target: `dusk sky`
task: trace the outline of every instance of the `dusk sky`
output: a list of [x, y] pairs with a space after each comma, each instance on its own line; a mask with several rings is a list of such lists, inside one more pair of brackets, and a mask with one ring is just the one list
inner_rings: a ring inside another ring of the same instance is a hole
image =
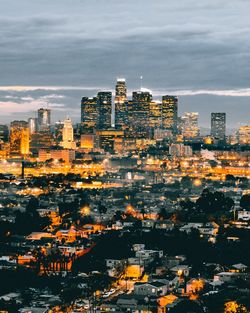
[[126, 77], [129, 92], [140, 87], [140, 76], [143, 75], [143, 87], [151, 89], [156, 100], [163, 94], [174, 94], [180, 96], [180, 114], [186, 111], [198, 111], [200, 115], [200, 126], [209, 126], [211, 112], [227, 112], [228, 127], [236, 128], [240, 125], [250, 123], [249, 107], [250, 103], [250, 17], [250, 0], [211, 0], [207, 1], [181, 0], [128, 0], [124, 1], [106, 0], [0, 0], [0, 123], [8, 123], [14, 119], [24, 119], [35, 115], [35, 110], [42, 106], [51, 106], [53, 120], [63, 119], [69, 116], [76, 122], [80, 122], [80, 100], [82, 96], [91, 96], [101, 89], [114, 90], [116, 77]]

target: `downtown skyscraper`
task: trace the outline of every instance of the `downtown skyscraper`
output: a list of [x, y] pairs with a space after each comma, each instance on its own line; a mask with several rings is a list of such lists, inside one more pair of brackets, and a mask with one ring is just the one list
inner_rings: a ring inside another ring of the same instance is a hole
[[196, 138], [199, 136], [200, 130], [198, 126], [198, 119], [199, 115], [198, 112], [185, 112], [183, 116], [181, 118], [181, 132], [184, 138], [191, 139]]
[[225, 141], [226, 131], [226, 113], [218, 113], [213, 112], [212, 114], [211, 112], [211, 135], [214, 139], [222, 142]]
[[173, 134], [177, 133], [178, 113], [178, 97], [169, 95], [166, 95], [162, 97], [162, 128], [165, 129], [171, 130]]
[[92, 134], [96, 128], [97, 127], [98, 113], [97, 101], [97, 97], [90, 98], [88, 97], [83, 97], [81, 101], [81, 123], [83, 132], [87, 134]]
[[14, 157], [21, 157], [25, 156], [29, 154], [30, 142], [29, 144], [30, 139], [29, 132], [28, 122], [20, 120], [16, 120], [10, 123], [10, 154]]
[[50, 127], [51, 123], [51, 111], [50, 109], [40, 108], [38, 111], [38, 130], [41, 131], [46, 130]]
[[128, 127], [128, 110], [127, 93], [126, 80], [123, 78], [118, 78], [117, 81], [115, 89], [114, 110], [114, 124], [116, 129], [124, 129]]
[[97, 122], [98, 120], [97, 127], [99, 129], [107, 129], [111, 128], [111, 124], [112, 106], [112, 92], [106, 91], [102, 91], [97, 93], [97, 107], [98, 115]]
[[133, 130], [138, 137], [146, 137], [149, 131], [149, 127], [150, 123], [149, 121], [150, 115], [150, 104], [152, 100], [152, 94], [148, 91], [134, 91], [132, 94], [132, 102], [130, 102], [129, 109], [130, 122]]

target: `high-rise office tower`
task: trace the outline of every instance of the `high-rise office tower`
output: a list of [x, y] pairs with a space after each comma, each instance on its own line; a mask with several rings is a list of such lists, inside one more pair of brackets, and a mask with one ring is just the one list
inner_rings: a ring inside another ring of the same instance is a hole
[[115, 102], [123, 102], [127, 101], [127, 93], [126, 80], [123, 78], [119, 78], [117, 79], [115, 97]]
[[164, 129], [168, 129], [172, 131], [175, 134], [177, 131], [178, 111], [178, 97], [174, 96], [166, 95], [162, 97], [162, 126]]
[[98, 118], [98, 123], [97, 128], [100, 129], [107, 129], [111, 128], [111, 124], [112, 104], [112, 92], [98, 92], [97, 97]]
[[250, 143], [250, 125], [244, 125], [246, 126], [241, 126], [238, 130], [237, 135], [238, 139], [238, 143], [244, 145], [249, 145]]
[[149, 115], [149, 126], [153, 128], [160, 128], [162, 124], [162, 104], [158, 101], [151, 101], [149, 107], [150, 112]]
[[132, 127], [136, 132], [136, 136], [140, 137], [144, 137], [147, 136], [147, 133], [149, 129], [150, 123], [150, 104], [152, 101], [152, 96], [150, 92], [146, 91], [134, 91], [132, 95], [132, 107], [129, 113], [133, 115], [132, 116], [130, 120], [132, 121]]
[[36, 133], [38, 130], [38, 119], [36, 118], [29, 118], [28, 121], [28, 123], [30, 135]]
[[62, 132], [62, 144], [63, 148], [68, 149], [75, 149], [76, 147], [76, 145], [74, 141], [74, 132], [72, 123], [71, 119], [67, 118], [64, 122], [64, 124]]
[[117, 80], [115, 98], [115, 104], [114, 121], [115, 127], [119, 129], [123, 129], [127, 128], [128, 124], [128, 120], [127, 117], [128, 113], [127, 102], [127, 90], [126, 83], [125, 79], [121, 78], [118, 78]]
[[97, 97], [91, 98], [87, 97], [83, 97], [81, 101], [81, 122], [83, 133], [90, 134], [92, 134], [96, 128], [97, 126], [98, 116]]
[[211, 113], [211, 136], [217, 140], [221, 141], [225, 141], [226, 129], [226, 113]]
[[185, 112], [183, 116], [181, 118], [181, 131], [184, 138], [193, 139], [193, 138], [197, 138], [199, 135], [200, 129], [199, 131], [198, 122], [198, 116], [199, 116], [198, 112]]
[[40, 108], [38, 111], [38, 130], [44, 130], [49, 129], [51, 122], [51, 111], [50, 109]]
[[28, 123], [25, 121], [20, 121], [16, 120], [16, 121], [11, 122], [10, 129], [10, 153], [12, 156], [16, 156], [20, 157], [21, 156], [25, 156], [29, 154], [29, 132]]

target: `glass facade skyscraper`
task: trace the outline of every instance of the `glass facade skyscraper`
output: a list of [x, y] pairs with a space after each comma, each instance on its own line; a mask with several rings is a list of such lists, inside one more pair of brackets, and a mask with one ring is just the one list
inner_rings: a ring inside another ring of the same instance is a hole
[[93, 133], [95, 128], [96, 128], [98, 117], [97, 98], [97, 97], [90, 98], [88, 97], [83, 97], [81, 101], [81, 122], [83, 133], [93, 134], [91, 133]]
[[162, 126], [164, 129], [168, 129], [172, 131], [175, 134], [177, 132], [178, 112], [178, 97], [174, 96], [166, 95], [162, 97]]
[[220, 141], [224, 141], [225, 140], [226, 132], [226, 113], [213, 113], [215, 112], [211, 113], [211, 136], [215, 139]]
[[115, 103], [114, 112], [114, 120], [115, 128], [120, 129], [126, 129], [128, 126], [128, 111], [127, 94], [127, 90], [126, 83], [125, 79], [121, 78], [118, 78], [117, 81], [115, 90], [116, 90], [115, 94], [115, 98], [114, 105]]
[[100, 129], [107, 129], [111, 128], [111, 124], [112, 104], [112, 92], [98, 92], [97, 97], [97, 101], [98, 119], [98, 123], [97, 128]]

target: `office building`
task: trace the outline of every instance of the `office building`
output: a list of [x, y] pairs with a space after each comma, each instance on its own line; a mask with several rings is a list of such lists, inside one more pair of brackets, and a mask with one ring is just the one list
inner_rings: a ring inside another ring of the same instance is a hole
[[38, 153], [39, 149], [44, 148], [50, 148], [53, 144], [54, 142], [53, 137], [51, 132], [44, 130], [46, 131], [42, 131], [36, 132], [30, 135], [30, 151], [31, 151], [33, 156], [38, 156]]
[[188, 146], [181, 144], [177, 143], [179, 144], [171, 144], [169, 148], [169, 154], [173, 157], [191, 157], [193, 153], [192, 148], [189, 146]]
[[16, 121], [11, 122], [10, 129], [10, 154], [14, 157], [18, 157], [27, 156], [29, 153], [29, 132], [28, 123], [25, 121], [14, 120]]
[[127, 100], [127, 93], [126, 80], [123, 78], [118, 78], [117, 81], [115, 91], [115, 102], [126, 102]]
[[120, 145], [121, 143], [121, 139], [125, 138], [124, 137], [124, 131], [120, 130], [111, 129], [109, 130], [98, 130], [96, 133], [96, 139], [97, 147], [106, 151], [110, 152], [114, 152], [116, 145]]
[[135, 91], [132, 95], [132, 106], [130, 107], [129, 114], [131, 115], [130, 120], [132, 124], [131, 126], [136, 137], [148, 137], [149, 133], [150, 121], [150, 104], [152, 101], [152, 96], [150, 92], [146, 91]]
[[115, 127], [118, 129], [126, 129], [128, 126], [128, 117], [127, 98], [127, 90], [126, 83], [125, 79], [121, 78], [117, 79], [116, 87], [115, 100], [114, 99], [115, 104], [114, 121]]
[[185, 112], [183, 116], [181, 118], [181, 132], [184, 138], [189, 139], [193, 139], [198, 137], [200, 132], [198, 125], [198, 116], [199, 116], [198, 112]]
[[98, 116], [97, 97], [91, 98], [87, 97], [83, 97], [81, 101], [81, 120], [82, 132], [88, 134], [92, 134], [96, 128], [97, 126]]
[[168, 129], [172, 131], [174, 135], [176, 133], [177, 133], [178, 112], [178, 97], [174, 96], [166, 95], [162, 97], [162, 125], [163, 129]]
[[211, 113], [211, 136], [216, 140], [220, 142], [225, 141], [226, 131], [226, 113]]
[[51, 111], [50, 109], [40, 108], [38, 111], [38, 130], [44, 130], [49, 129], [49, 128], [51, 124]]
[[241, 126], [238, 131], [237, 136], [238, 134], [238, 143], [242, 145], [250, 145], [250, 125], [245, 125], [247, 126]]
[[81, 134], [80, 144], [80, 148], [86, 150], [90, 150], [94, 149], [95, 143], [95, 135], [91, 134], [83, 134], [82, 136]]
[[69, 163], [75, 160], [75, 152], [74, 150], [64, 149], [40, 149], [39, 152], [39, 161], [43, 162], [47, 160], [53, 159], [55, 165], [59, 163], [59, 161], [64, 161], [65, 163]]
[[156, 128], [160, 128], [162, 124], [162, 106], [161, 102], [157, 101], [151, 101], [149, 105], [149, 126], [155, 129]]
[[107, 129], [111, 128], [111, 124], [112, 104], [112, 92], [98, 92], [97, 97], [98, 118], [98, 123], [97, 128], [101, 130], [103, 129]]
[[28, 121], [29, 130], [30, 134], [31, 135], [37, 132], [38, 130], [38, 119], [36, 118], [29, 118]]

